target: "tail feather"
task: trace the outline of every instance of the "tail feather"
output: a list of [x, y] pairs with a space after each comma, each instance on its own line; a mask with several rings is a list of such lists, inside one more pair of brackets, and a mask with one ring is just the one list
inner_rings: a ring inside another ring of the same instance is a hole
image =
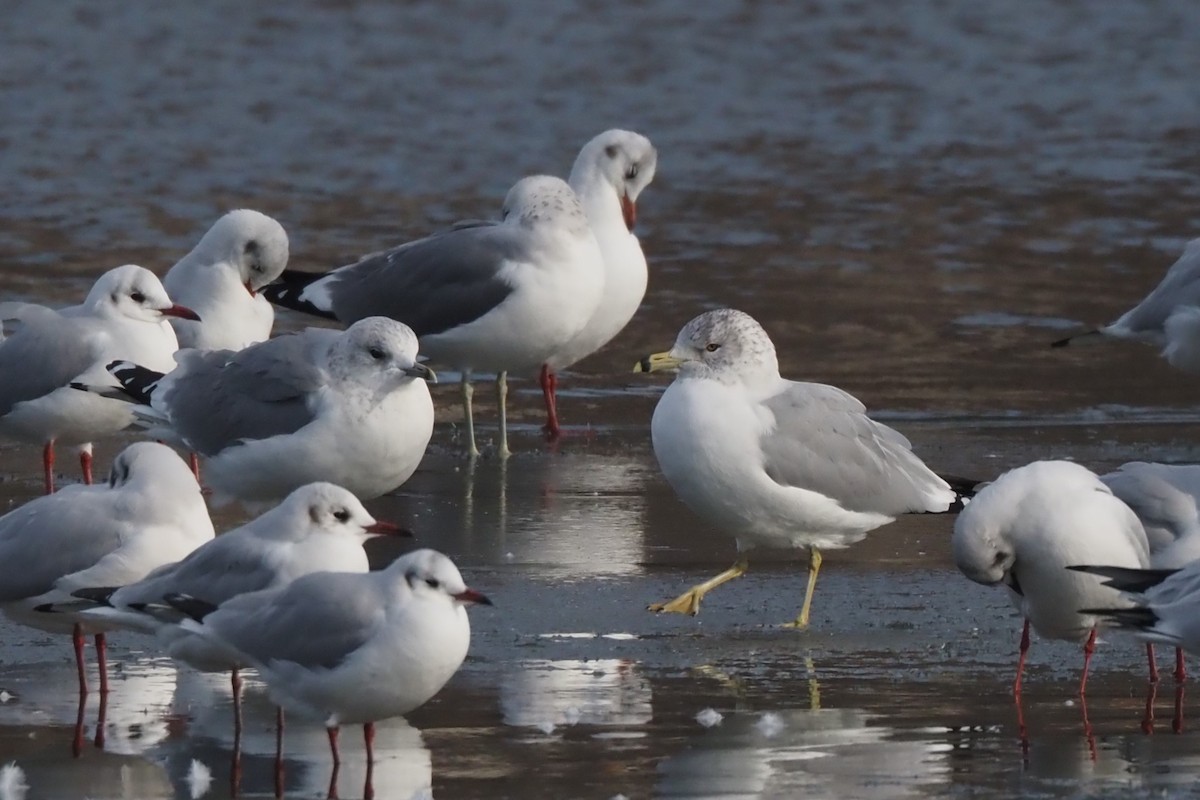
[[216, 605], [204, 600], [186, 594], [175, 593], [164, 596], [165, 602], [178, 611], [198, 622], [202, 621], [206, 616], [217, 609]]
[[1136, 607], [1120, 609], [1079, 609], [1080, 614], [1089, 614], [1104, 618], [1120, 628], [1134, 630], [1148, 630], [1154, 627], [1159, 618], [1153, 609], [1145, 607]]
[[338, 319], [330, 310], [323, 308], [304, 298], [305, 289], [313, 283], [325, 277], [329, 273], [318, 273], [293, 270], [285, 270], [279, 279], [262, 289], [261, 293], [271, 304], [303, 313], [332, 320]]
[[117, 360], [106, 365], [106, 369], [116, 378], [120, 385], [121, 389], [128, 398], [141, 405], [150, 405], [155, 390], [164, 374], [141, 366], [129, 361]]
[[1095, 328], [1079, 333], [1051, 342], [1050, 347], [1057, 348], [1065, 347], [1074, 343], [1080, 343], [1080, 340], [1087, 340], [1093, 337], [1102, 336], [1104, 332], [1099, 328]]
[[76, 601], [67, 601], [63, 602], [42, 604], [34, 607], [34, 611], [40, 613], [77, 613], [97, 608], [97, 603], [86, 600], [78, 600]]
[[1133, 593], [1142, 593], [1157, 585], [1178, 571], [1177, 569], [1144, 569], [1102, 566], [1080, 565], [1070, 565], [1067, 569], [1099, 576], [1105, 578], [1104, 584], [1118, 590]]

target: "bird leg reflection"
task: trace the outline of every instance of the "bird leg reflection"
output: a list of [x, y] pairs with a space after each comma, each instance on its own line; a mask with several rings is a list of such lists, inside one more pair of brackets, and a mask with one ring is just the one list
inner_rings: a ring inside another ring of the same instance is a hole
[[822, 557], [818, 549], [814, 546], [809, 548], [810, 558], [809, 573], [804, 602], [799, 615], [792, 623], [785, 623], [785, 627], [793, 627], [799, 629], [808, 627], [811, 604], [819, 571], [823, 561]]
[[740, 556], [730, 568], [711, 579], [695, 586], [669, 602], [648, 605], [647, 610], [657, 612], [684, 613], [694, 615], [698, 613], [701, 600], [710, 591], [719, 586], [744, 574], [748, 568], [748, 561], [744, 556]]
[[549, 441], [557, 441], [562, 434], [557, 415], [556, 400], [557, 377], [553, 370], [546, 363], [541, 367], [540, 382], [544, 397], [547, 419], [544, 430]]
[[1175, 688], [1174, 707], [1174, 714], [1172, 722], [1172, 731], [1177, 734], [1183, 733], [1184, 729], [1184, 714], [1183, 710], [1184, 692], [1185, 692], [1183, 684], [1177, 684]]
[[1084, 662], [1080, 684], [1079, 691], [1081, 698], [1085, 695], [1088, 673], [1091, 657], [1094, 652], [1097, 633], [1095, 628], [1093, 628], [1084, 646]]
[[54, 445], [54, 439], [45, 443], [43, 450], [44, 484], [45, 494], [53, 494], [55, 489], [54, 480], [54, 466], [55, 462]]
[[1148, 691], [1145, 706], [1143, 718], [1141, 722], [1141, 728], [1143, 733], [1148, 735], [1154, 733], [1154, 724], [1155, 722], [1154, 713], [1158, 684], [1155, 682], [1151, 682], [1148, 687]]
[[1174, 677], [1175, 681], [1181, 683], [1186, 680], [1187, 675], [1186, 671], [1185, 658], [1183, 648], [1176, 647], [1176, 663]]

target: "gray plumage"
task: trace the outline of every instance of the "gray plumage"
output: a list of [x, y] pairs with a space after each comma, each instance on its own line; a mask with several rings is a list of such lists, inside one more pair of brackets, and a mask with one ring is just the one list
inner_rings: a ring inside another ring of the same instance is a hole
[[95, 355], [86, 327], [77, 319], [37, 305], [0, 303], [0, 315], [5, 323], [6, 335], [0, 342], [0, 416], [7, 414], [18, 403], [42, 397], [57, 389], [67, 385], [94, 363]]

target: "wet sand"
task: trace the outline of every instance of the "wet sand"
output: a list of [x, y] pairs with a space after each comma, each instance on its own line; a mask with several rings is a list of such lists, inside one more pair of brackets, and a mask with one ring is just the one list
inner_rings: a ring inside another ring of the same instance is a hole
[[[320, 270], [468, 217], [492, 216], [515, 178], [539, 170], [565, 175], [580, 145], [613, 124], [645, 132], [660, 149], [660, 172], [641, 200], [638, 230], [651, 264], [650, 292], [634, 321], [611, 345], [564, 376], [559, 409], [571, 435], [553, 449], [540, 441], [540, 396], [528, 375], [513, 381], [514, 459], [463, 460], [453, 373], [435, 391], [439, 423], [423, 468], [394, 495], [367, 505], [452, 557], [497, 606], [472, 610], [472, 655], [450, 685], [426, 707], [381, 729], [372, 781], [378, 797], [656, 797], [1193, 796], [1200, 771], [1191, 686], [1147, 685], [1142, 647], [1113, 635], [1098, 651], [1085, 709], [1076, 696], [1079, 647], [1035, 640], [1020, 718], [1010, 693], [1020, 623], [1004, 596], [960, 577], [949, 558], [950, 516], [908, 517], [825, 559], [809, 631], [782, 629], [802, 600], [807, 565], [797, 553], [756, 553], [749, 574], [711, 594], [695, 619], [643, 611], [731, 563], [733, 542], [680, 505], [656, 469], [648, 421], [665, 381], [629, 372], [639, 355], [667, 348], [682, 324], [703, 309], [732, 304], [758, 317], [776, 342], [785, 376], [838, 384], [912, 439], [918, 453], [940, 471], [986, 478], [1037, 458], [1071, 458], [1100, 471], [1132, 459], [1199, 462], [1200, 389], [1141, 345], [1047, 348], [1068, 331], [1113, 319], [1155, 284], [1197, 226], [1196, 93], [1188, 59], [1200, 9], [1178, 4], [1016, 0], [979, 7], [939, 2], [700, 5], [658, 0], [614, 11], [579, 2], [482, 10], [469, 3], [294, 3], [276, 8], [173, 2], [123, 9], [16, 1], [0, 31], [1, 182], [0, 298], [75, 303], [100, 271], [131, 260], [163, 273], [224, 210], [246, 205], [276, 216], [291, 234], [293, 266]], [[97, 748], [97, 697], [84, 708], [77, 757], [74, 667], [67, 642], [0, 622], [0, 764], [14, 760], [26, 771], [30, 798], [190, 797], [186, 776], [194, 758], [213, 769], [208, 797], [229, 796], [232, 744], [230, 693], [223, 679], [177, 670], [139, 636], [110, 637], [117, 673]], [[271, 796], [274, 717], [261, 686], [250, 684], [240, 794]], [[323, 731], [298, 722], [287, 732], [287, 796], [324, 797], [331, 772]], [[27, 501], [40, 491], [38, 449], [0, 441], [0, 509]], [[363, 795], [359, 736], [346, 730], [340, 796]], [[494, 405], [486, 384], [475, 394], [485, 442], [493, 435]], [[232, 508], [215, 514], [221, 530], [246, 518]], [[99, 443], [97, 463], [105, 466], [122, 442]], [[723, 719], [708, 729], [695, 716], [710, 707]], [[396, 553], [371, 546], [376, 565]]]

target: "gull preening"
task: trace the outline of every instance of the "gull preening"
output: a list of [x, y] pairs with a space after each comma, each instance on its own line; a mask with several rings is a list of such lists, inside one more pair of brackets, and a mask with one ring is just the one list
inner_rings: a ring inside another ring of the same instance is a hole
[[181, 347], [211, 350], [237, 350], [269, 338], [274, 320], [274, 308], [259, 292], [280, 276], [288, 262], [289, 242], [282, 225], [272, 218], [257, 211], [241, 209], [226, 213], [208, 230], [195, 247], [169, 270], [162, 282], [173, 299], [196, 312], [201, 320], [174, 319], [172, 323]]
[[215, 536], [200, 488], [184, 461], [165, 445], [147, 442], [130, 445], [114, 459], [108, 483], [94, 486], [71, 485], [54, 494], [39, 497], [0, 518], [0, 608], [15, 621], [52, 632], [70, 632], [73, 636], [81, 693], [87, 692], [83, 653], [84, 634], [95, 634], [102, 692], [107, 691], [104, 632], [114, 627], [108, 622], [71, 613], [43, 613], [38, 607], [70, 602], [72, 591], [91, 586], [121, 585], [142, 579], [153, 569], [180, 559]]
[[1161, 347], [1163, 356], [1173, 367], [1190, 372], [1200, 372], [1200, 238], [1190, 240], [1177, 261], [1171, 266], [1162, 280], [1143, 300], [1112, 323], [1054, 342], [1053, 347], [1065, 346], [1080, 340], [1097, 336], [1142, 341]]
[[585, 326], [599, 304], [605, 283], [605, 261], [580, 201], [569, 185], [554, 176], [531, 176], [516, 183], [505, 198], [500, 222], [473, 222], [375, 254], [325, 274], [284, 271], [283, 281], [263, 291], [270, 301], [282, 306], [348, 323], [373, 315], [389, 317], [412, 327], [430, 359], [460, 371], [470, 455], [479, 455], [474, 433], [471, 376], [476, 371], [497, 373], [497, 397], [500, 419], [498, 454], [507, 457], [507, 373], [536, 371]]
[[653, 180], [657, 166], [657, 153], [649, 139], [637, 133], [613, 128], [593, 138], [581, 149], [567, 181], [578, 197], [603, 256], [605, 275], [603, 292], [599, 303], [582, 330], [565, 342], [543, 365], [540, 376], [547, 413], [546, 431], [553, 439], [560, 435], [556, 399], [557, 377], [554, 371], [567, 368], [602, 348], [626, 326], [639, 307], [645, 294], [648, 280], [646, 259], [634, 229], [637, 218], [637, 202], [641, 193]]
[[155, 274], [139, 266], [127, 265], [105, 272], [94, 284], [83, 304], [59, 310], [28, 303], [0, 303], [0, 318], [6, 327], [0, 345], [0, 433], [44, 446], [43, 463], [46, 494], [54, 491], [54, 444], [78, 445], [85, 483], [91, 483], [92, 441], [121, 431], [135, 420], [128, 404], [72, 390], [69, 384], [78, 381], [105, 386], [116, 385], [104, 366], [115, 359], [130, 359], [162, 372], [172, 369], [178, 342], [166, 318], [200, 319], [193, 311], [172, 301]]
[[418, 361], [418, 341], [407, 326], [387, 318], [369, 316], [343, 331], [315, 328], [274, 338], [239, 351], [179, 351], [177, 368], [164, 375], [127, 362], [110, 366], [128, 398], [140, 404], [138, 413], [143, 424], [159, 429], [207, 458], [205, 478], [218, 504], [234, 498], [251, 505], [277, 501], [299, 487], [319, 480], [342, 486], [366, 501], [401, 486], [418, 467], [432, 433], [434, 413], [427, 382], [436, 379], [431, 370]]
[[491, 603], [484, 595], [467, 587], [453, 561], [434, 550], [422, 549], [401, 556], [384, 570], [365, 573], [321, 572], [308, 574], [281, 588], [242, 595], [216, 607], [201, 596], [171, 595], [167, 601], [191, 618], [184, 626], [238, 653], [257, 668], [276, 703], [290, 711], [322, 722], [327, 727], [335, 772], [340, 761], [337, 742], [340, 724], [363, 724], [368, 763], [372, 761], [374, 722], [408, 713], [433, 697], [452, 678], [467, 654], [471, 631], [465, 606]]
[[904, 435], [867, 417], [863, 403], [836, 387], [781, 378], [774, 346], [763, 328], [749, 315], [729, 308], [704, 313], [685, 324], [671, 350], [645, 357], [638, 365], [638, 371], [678, 370], [677, 378], [665, 391], [654, 412], [651, 429], [654, 451], [663, 473], [680, 498], [699, 515], [735, 537], [739, 554], [732, 568], [667, 603], [651, 605], [651, 610], [695, 614], [705, 593], [745, 572], [749, 564], [745, 553], [754, 547], [807, 548], [810, 556], [809, 578], [803, 606], [793, 626], [806, 627], [823, 549], [845, 547], [864, 538], [868, 532], [906, 513], [944, 512], [956, 507], [961, 495], [916, 456]]
[[1030, 625], [1042, 637], [1083, 643], [1085, 653], [1079, 691], [1083, 695], [1098, 629], [1106, 622], [1094, 609], [1127, 609], [1131, 603], [1096, 577], [1068, 570], [1071, 565], [1099, 563], [1120, 567], [1145, 568], [1149, 562], [1149, 550], [1144, 530], [1136, 515], [1094, 473], [1070, 461], [1039, 461], [1008, 471], [979, 491], [956, 520], [953, 542], [954, 561], [966, 577], [985, 586], [1004, 586], [1013, 604], [1024, 619], [1014, 692], [1021, 693], [1023, 671], [1030, 643]]

